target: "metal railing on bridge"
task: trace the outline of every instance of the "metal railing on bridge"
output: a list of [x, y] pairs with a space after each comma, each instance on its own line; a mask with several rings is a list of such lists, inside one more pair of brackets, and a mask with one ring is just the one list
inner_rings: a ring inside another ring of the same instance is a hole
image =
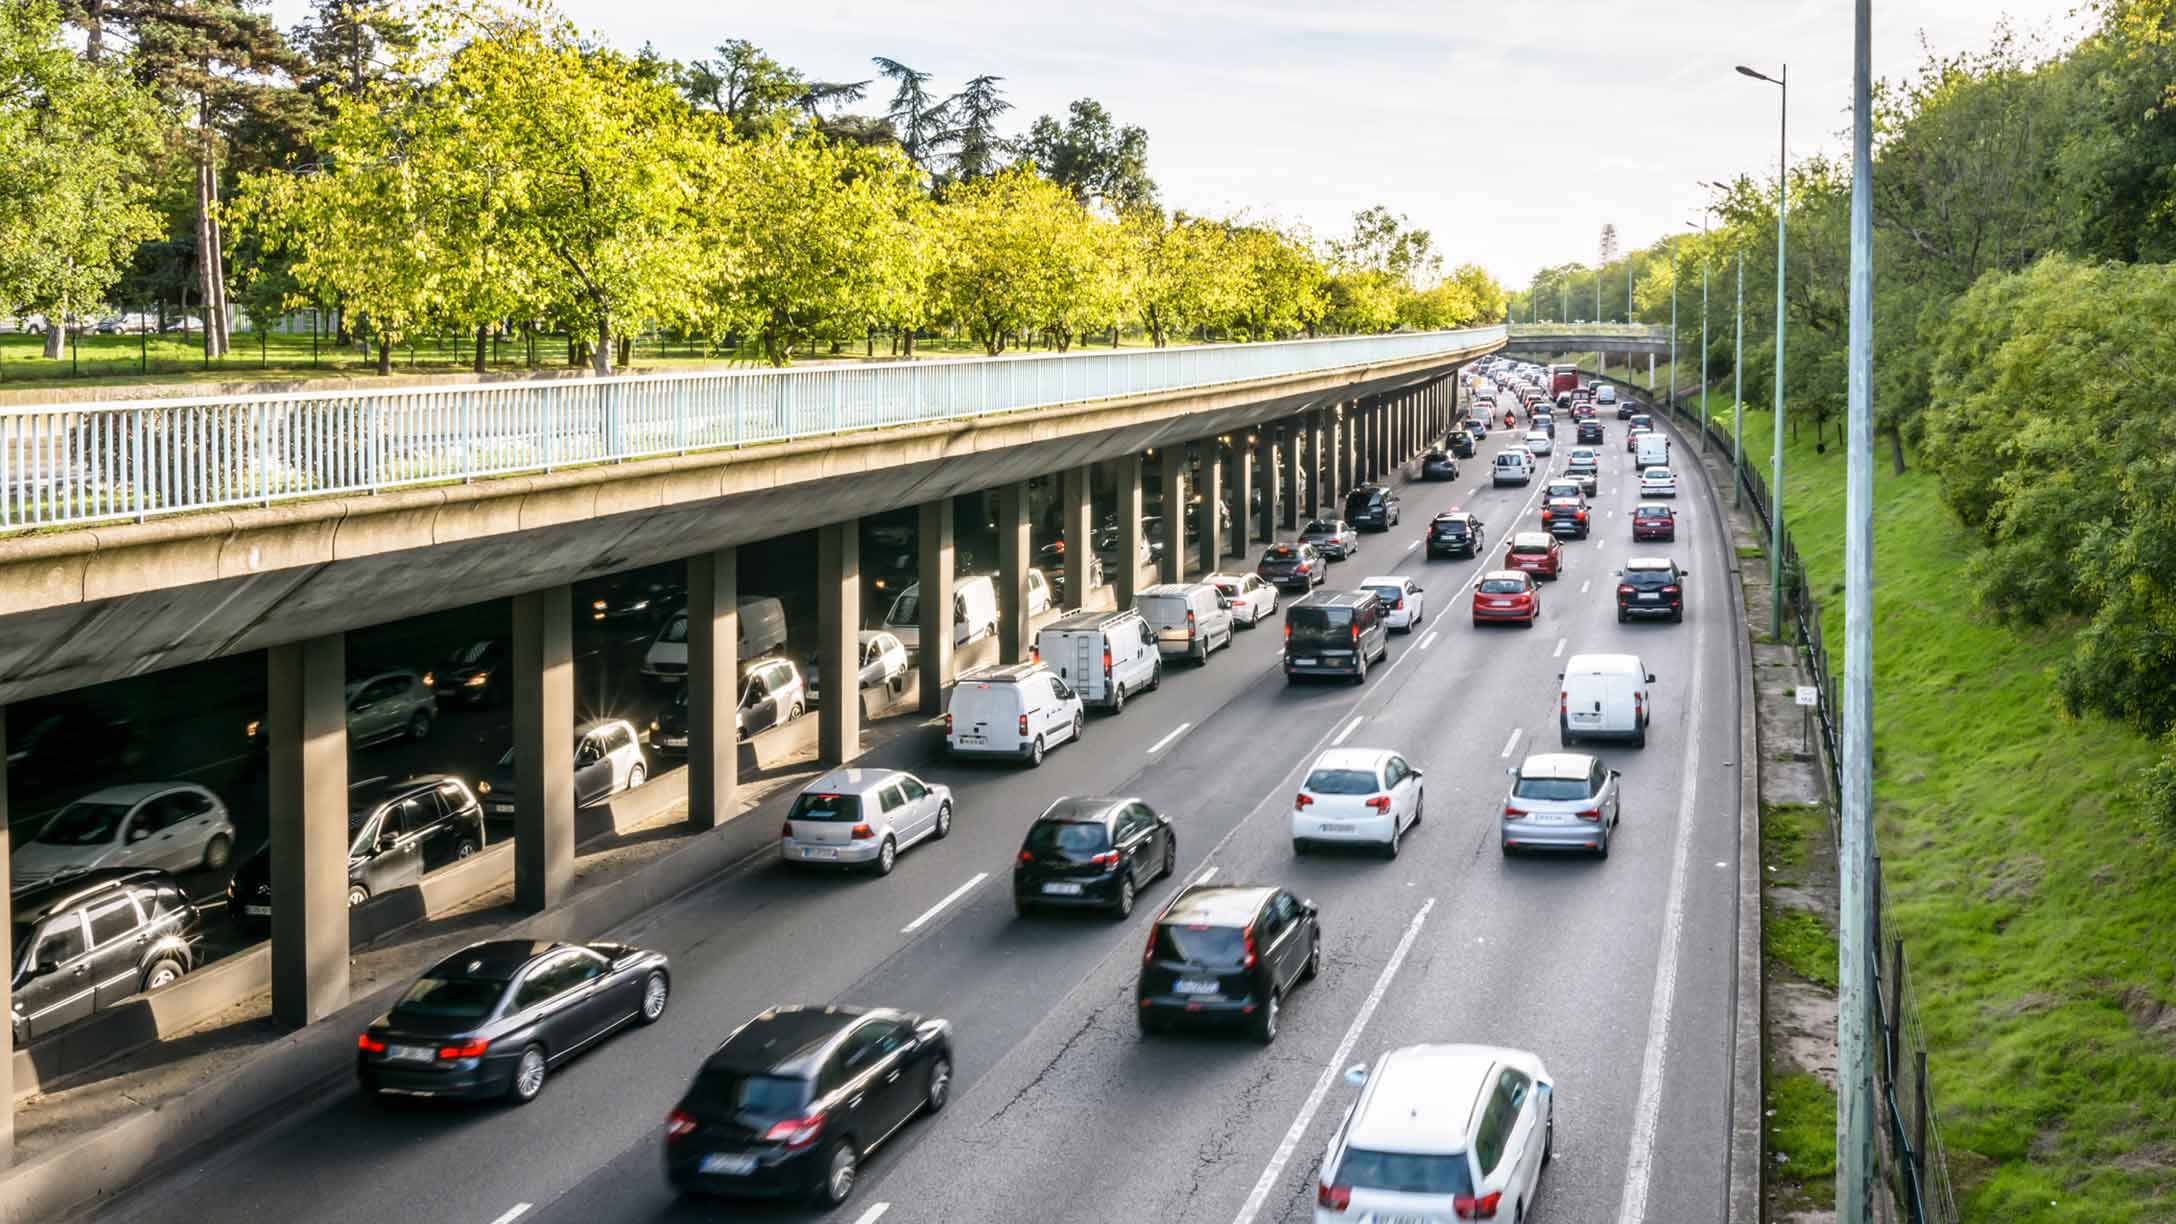
[[1275, 342], [826, 367], [621, 376], [596, 379], [120, 401], [0, 409], [0, 530], [62, 526], [525, 473], [992, 415], [1125, 395], [1221, 385], [1471, 349], [1504, 339], [1499, 325], [1450, 331]]
[[1508, 325], [1508, 337], [1512, 339], [1568, 335], [1621, 337], [1631, 339], [1668, 340], [1669, 330], [1666, 326], [1631, 323], [1549, 323], [1513, 323]]

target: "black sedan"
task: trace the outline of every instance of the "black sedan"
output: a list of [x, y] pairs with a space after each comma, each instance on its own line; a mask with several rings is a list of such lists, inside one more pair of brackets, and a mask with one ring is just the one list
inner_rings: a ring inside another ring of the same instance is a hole
[[1013, 888], [1016, 911], [1023, 915], [1040, 906], [1091, 906], [1107, 908], [1116, 918], [1130, 915], [1138, 890], [1150, 881], [1168, 878], [1176, 868], [1176, 837], [1171, 821], [1137, 798], [1069, 797], [1056, 800], [1028, 829], [1014, 867]]
[[456, 702], [472, 706], [503, 702], [510, 696], [511, 676], [509, 644], [503, 640], [490, 639], [468, 643], [433, 670], [437, 700], [443, 705]]
[[670, 984], [669, 964], [662, 954], [616, 943], [577, 944], [503, 939], [470, 945], [427, 970], [386, 1014], [368, 1026], [358, 1039], [357, 1076], [366, 1097], [396, 1094], [436, 1097], [505, 1098], [519, 1105], [537, 1098], [550, 1070], [627, 1023], [653, 1024], [665, 1010]]
[[680, 1192], [815, 1201], [819, 1206], [836, 1207], [852, 1196], [862, 1162], [918, 1113], [942, 1110], [953, 1078], [953, 1049], [949, 1022], [892, 1010], [827, 1007], [773, 1007], [738, 1028], [708, 1057], [666, 1121], [663, 1158], [667, 1179]]
[[[1458, 476], [1458, 467], [1452, 456], [1442, 450], [1432, 450], [1423, 457], [1421, 465], [1421, 479], [1426, 480], [1455, 480]], [[1471, 449], [1470, 438], [1467, 449]]]

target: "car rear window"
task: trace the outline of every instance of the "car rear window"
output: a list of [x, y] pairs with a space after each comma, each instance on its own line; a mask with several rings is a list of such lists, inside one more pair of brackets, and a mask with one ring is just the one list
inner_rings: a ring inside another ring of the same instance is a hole
[[743, 1113], [766, 1119], [796, 1115], [809, 1099], [809, 1082], [798, 1078], [748, 1073], [715, 1068], [706, 1068], [700, 1071], [689, 1096], [696, 1103], [724, 1113]]
[[1316, 519], [1309, 522], [1303, 530], [1303, 535], [1320, 534], [1336, 534], [1336, 527], [1328, 521]]
[[1622, 576], [1623, 583], [1637, 587], [1659, 587], [1669, 585], [1674, 581], [1673, 577], [1668, 571], [1658, 570], [1626, 570]]
[[1467, 533], [1468, 527], [1466, 523], [1460, 520], [1448, 520], [1434, 523], [1433, 526], [1436, 532], [1441, 535], [1462, 535]]
[[862, 804], [860, 795], [805, 792], [798, 796], [788, 818], [800, 821], [857, 823], [861, 820]]
[[1279, 563], [1297, 561], [1299, 554], [1298, 549], [1289, 545], [1278, 545], [1266, 551], [1262, 559], [1263, 564]]
[[1640, 506], [1635, 511], [1636, 517], [1643, 518], [1665, 518], [1670, 516], [1670, 511], [1667, 507], [1647, 506]]
[[1030, 827], [1026, 838], [1028, 849], [1036, 851], [1053, 851], [1063, 853], [1094, 853], [1105, 849], [1109, 843], [1106, 828], [1099, 822], [1063, 821], [1038, 821]]
[[1513, 795], [1520, 798], [1554, 801], [1586, 799], [1590, 796], [1586, 779], [1521, 778], [1514, 785]]
[[1159, 928], [1158, 940], [1160, 953], [1167, 958], [1202, 964], [1235, 964], [1243, 961], [1245, 954], [1245, 938], [1242, 929], [1194, 924], [1167, 924]]
[[1339, 1164], [1335, 1179], [1337, 1184], [1354, 1188], [1413, 1194], [1442, 1195], [1464, 1195], [1472, 1192], [1468, 1162], [1464, 1154], [1451, 1155], [1373, 1151], [1349, 1147]]
[[1189, 610], [1188, 603], [1183, 597], [1170, 595], [1140, 596], [1137, 601], [1138, 610], [1153, 624], [1166, 625], [1184, 623]]
[[1305, 781], [1305, 788], [1317, 794], [1354, 795], [1375, 793], [1380, 788], [1374, 772], [1364, 770], [1327, 768], [1313, 771]]
[[1352, 624], [1352, 609], [1345, 607], [1295, 607], [1286, 614], [1291, 641], [1298, 642], [1350, 639]]
[[1479, 587], [1480, 592], [1495, 594], [1513, 594], [1526, 592], [1527, 588], [1526, 583], [1513, 579], [1489, 579], [1482, 582]]
[[496, 1005], [505, 989], [505, 982], [493, 979], [458, 977], [425, 977], [416, 982], [392, 1009], [391, 1018], [395, 1026], [407, 1020], [477, 1020], [487, 1015]]
[[1509, 550], [1512, 554], [1521, 555], [1545, 555], [1549, 550], [1547, 545], [1542, 543], [1514, 543]]

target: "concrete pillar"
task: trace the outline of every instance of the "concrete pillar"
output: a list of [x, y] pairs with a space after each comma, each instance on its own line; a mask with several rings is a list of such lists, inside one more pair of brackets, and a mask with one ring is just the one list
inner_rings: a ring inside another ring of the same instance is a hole
[[1028, 489], [1024, 481], [1011, 481], [997, 488], [997, 535], [999, 558], [998, 592], [999, 644], [1001, 662], [1009, 664], [1026, 661], [1032, 641], [1027, 576], [1031, 558]]
[[1276, 427], [1265, 425], [1258, 431], [1253, 460], [1260, 483], [1260, 510], [1253, 515], [1256, 541], [1265, 545], [1276, 540], [1282, 482], [1278, 465], [1278, 439], [1274, 436]]
[[1067, 470], [1063, 475], [1062, 502], [1066, 604], [1073, 608], [1085, 607], [1091, 593], [1093, 574], [1094, 549], [1091, 492], [1093, 466], [1085, 464]]
[[1200, 514], [1201, 524], [1199, 549], [1203, 574], [1216, 572], [1220, 567], [1223, 553], [1222, 500], [1224, 485], [1225, 447], [1221, 438], [1213, 436], [1203, 440], [1201, 469], [1203, 484]]
[[[1281, 500], [1277, 521], [1286, 530], [1297, 531], [1302, 473], [1300, 458], [1302, 435], [1308, 427], [1306, 417], [1286, 421], [1278, 445], [1281, 452], [1281, 477], [1269, 490], [1277, 495], [1272, 501]], [[1277, 537], [1276, 524], [1272, 525], [1264, 531], [1265, 542], [1272, 541]]]
[[[1306, 417], [1306, 479], [1304, 493], [1305, 516], [1309, 518], [1319, 517], [1322, 511], [1324, 486], [1328, 467], [1324, 455], [1327, 434], [1325, 410], [1317, 410]], [[1296, 521], [1291, 524], [1295, 531], [1300, 524]]]
[[1116, 604], [1121, 609], [1131, 608], [1140, 585], [1139, 576], [1143, 534], [1142, 457], [1137, 452], [1112, 461], [1110, 466], [1116, 493], [1116, 519], [1119, 561], [1112, 579]]
[[1161, 582], [1183, 582], [1187, 571], [1185, 513], [1188, 474], [1186, 445], [1180, 444], [1165, 447], [1160, 464], [1165, 543], [1161, 565]]
[[574, 846], [574, 786], [573, 782], [574, 688], [570, 588], [563, 585], [516, 596], [513, 602], [513, 718], [516, 791], [515, 834], [516, 905], [526, 912], [540, 912], [559, 902], [571, 878]]
[[737, 547], [730, 546], [688, 558], [688, 666], [685, 682], [688, 686], [687, 746], [689, 826], [698, 831], [713, 829], [736, 815], [738, 749], [736, 717], [739, 697], [737, 622]]
[[348, 880], [348, 789], [344, 636], [334, 634], [269, 648], [267, 718], [270, 881], [272, 889], [271, 968], [274, 1019], [285, 1027], [300, 1028], [345, 1007], [350, 995]]
[[[824, 698], [818, 712], [819, 764], [827, 767], [847, 764], [860, 754], [859, 646], [858, 637], [860, 610], [859, 521], [857, 517], [818, 528], [818, 664]], [[945, 634], [952, 632], [947, 604]]]
[[1349, 433], [1352, 404], [1344, 404], [1327, 419], [1321, 501], [1320, 515], [1334, 515], [1339, 507], [1348, 482], [1348, 447], [1346, 443]]
[[954, 677], [954, 628], [952, 611], [955, 562], [954, 501], [948, 494], [920, 504], [918, 511], [918, 583], [917, 664], [920, 712], [928, 716], [944, 712], [945, 694]]
[[[5, 723], [5, 707], [0, 705], [0, 930], [13, 931], [10, 897], [13, 885], [11, 871], [11, 846], [8, 817]], [[0, 1027], [0, 1170], [8, 1167], [13, 1163], [14, 1112], [12, 1026]], [[12, 1014], [11, 986], [13, 965], [8, 973], [0, 973], [0, 1013]]]
[[1233, 528], [1228, 543], [1228, 556], [1247, 557], [1254, 539], [1257, 517], [1253, 504], [1255, 485], [1255, 448], [1246, 435], [1234, 434], [1228, 453], [1232, 479]]

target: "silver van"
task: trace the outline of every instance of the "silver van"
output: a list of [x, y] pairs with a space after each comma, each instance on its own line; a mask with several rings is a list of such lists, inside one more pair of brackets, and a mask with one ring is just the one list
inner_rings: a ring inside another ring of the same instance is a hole
[[1212, 650], [1231, 645], [1236, 626], [1227, 601], [1213, 586], [1203, 583], [1164, 583], [1150, 587], [1136, 595], [1135, 608], [1155, 632], [1159, 648], [1163, 656], [1184, 656], [1205, 664]]

